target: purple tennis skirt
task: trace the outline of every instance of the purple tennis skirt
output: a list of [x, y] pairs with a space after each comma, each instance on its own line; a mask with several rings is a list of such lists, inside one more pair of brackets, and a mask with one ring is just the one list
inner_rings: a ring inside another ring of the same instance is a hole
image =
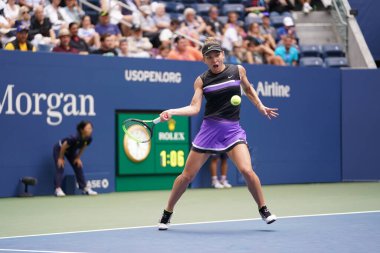
[[238, 144], [242, 143], [247, 144], [245, 131], [241, 127], [238, 121], [231, 121], [223, 119], [215, 119], [205, 118], [202, 123], [201, 128], [192, 143], [192, 150], [203, 153], [223, 153], [228, 151]]

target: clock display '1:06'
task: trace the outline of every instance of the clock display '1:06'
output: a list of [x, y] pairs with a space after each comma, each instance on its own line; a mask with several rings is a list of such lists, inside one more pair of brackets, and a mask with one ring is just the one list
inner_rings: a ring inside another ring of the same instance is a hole
[[161, 166], [164, 167], [170, 166], [171, 167], [183, 167], [185, 163], [184, 152], [183, 150], [177, 150], [179, 151], [174, 150], [166, 151], [167, 150], [162, 150], [160, 153]]

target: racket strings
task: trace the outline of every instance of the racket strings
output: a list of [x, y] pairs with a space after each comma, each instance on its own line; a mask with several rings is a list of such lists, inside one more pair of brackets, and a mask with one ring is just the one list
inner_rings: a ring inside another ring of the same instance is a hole
[[149, 142], [151, 138], [151, 131], [147, 124], [143, 122], [135, 120], [126, 120], [123, 125], [123, 129], [124, 131], [130, 138], [139, 143]]

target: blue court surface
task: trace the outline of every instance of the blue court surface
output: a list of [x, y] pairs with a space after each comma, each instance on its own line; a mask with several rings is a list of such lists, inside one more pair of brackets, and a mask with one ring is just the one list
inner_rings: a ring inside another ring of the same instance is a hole
[[82, 231], [58, 234], [36, 235], [0, 238], [0, 252], [48, 252], [52, 253], [61, 252], [75, 253], [80, 252], [134, 253], [171, 252], [191, 253], [198, 252], [263, 252], [267, 253], [278, 252], [306, 252], [310, 253], [317, 252], [359, 252], [363, 253], [372, 252], [380, 252], [380, 211], [364, 212], [281, 217], [273, 224], [267, 225], [262, 221], [257, 219], [183, 224], [172, 225], [168, 231], [158, 231], [155, 226], [128, 228], [122, 228], [94, 231]]

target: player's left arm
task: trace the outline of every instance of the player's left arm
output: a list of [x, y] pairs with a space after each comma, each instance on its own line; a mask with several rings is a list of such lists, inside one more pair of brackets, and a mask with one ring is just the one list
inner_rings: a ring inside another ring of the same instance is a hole
[[269, 108], [263, 105], [257, 93], [249, 81], [247, 77], [245, 68], [243, 66], [239, 65], [238, 66], [241, 83], [241, 87], [242, 87], [244, 92], [250, 101], [256, 106], [259, 111], [269, 119], [277, 117], [279, 114], [277, 113], [278, 109], [279, 108]]

